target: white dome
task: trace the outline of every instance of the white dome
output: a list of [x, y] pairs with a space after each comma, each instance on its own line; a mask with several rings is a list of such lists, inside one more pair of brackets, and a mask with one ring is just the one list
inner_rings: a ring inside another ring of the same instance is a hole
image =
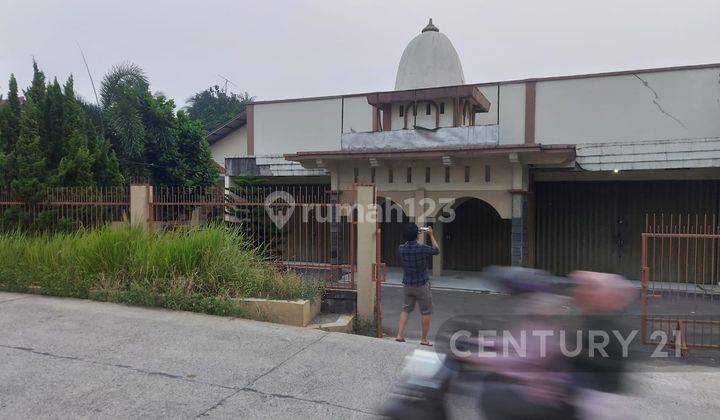
[[396, 77], [395, 90], [406, 90], [433, 87], [459, 85], [465, 84], [464, 74], [458, 54], [448, 37], [441, 33], [432, 23], [432, 18], [429, 24], [406, 47], [401, 58]]

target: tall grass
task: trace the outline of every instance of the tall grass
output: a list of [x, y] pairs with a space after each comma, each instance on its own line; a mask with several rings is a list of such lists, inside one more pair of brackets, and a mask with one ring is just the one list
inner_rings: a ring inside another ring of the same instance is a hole
[[236, 230], [221, 226], [185, 231], [173, 231], [154, 233], [131, 227], [115, 228], [107, 226], [99, 229], [37, 236], [18, 233], [0, 235], [0, 288], [10, 291], [32, 291], [50, 295], [98, 299], [227, 315], [242, 315], [233, 298], [252, 297], [290, 300], [317, 297], [322, 289], [316, 284], [303, 281], [292, 273], [280, 269], [263, 260], [261, 253], [247, 247], [240, 233]]

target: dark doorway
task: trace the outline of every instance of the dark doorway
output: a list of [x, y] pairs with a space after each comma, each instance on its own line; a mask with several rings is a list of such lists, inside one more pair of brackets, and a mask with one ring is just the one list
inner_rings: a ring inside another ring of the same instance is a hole
[[443, 268], [453, 270], [478, 271], [490, 265], [510, 265], [510, 241], [511, 221], [502, 219], [494, 208], [484, 201], [474, 198], [468, 198], [455, 207], [455, 219], [444, 225], [442, 244], [444, 248], [444, 261]]
[[381, 257], [383, 262], [388, 266], [395, 267], [400, 265], [397, 253], [397, 248], [403, 241], [403, 236], [404, 226], [411, 223], [401, 206], [388, 199], [382, 197], [378, 197], [378, 203], [379, 208], [378, 221], [380, 225], [381, 235]]

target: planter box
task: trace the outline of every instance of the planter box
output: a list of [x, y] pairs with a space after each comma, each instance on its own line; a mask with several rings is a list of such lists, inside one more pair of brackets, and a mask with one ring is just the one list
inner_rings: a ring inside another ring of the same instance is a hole
[[237, 300], [245, 310], [247, 310], [249, 316], [253, 319], [301, 327], [307, 326], [320, 311], [320, 303], [321, 299], [319, 297], [313, 300], [298, 300], [294, 301], [280, 300], [274, 300], [255, 298], [242, 298]]

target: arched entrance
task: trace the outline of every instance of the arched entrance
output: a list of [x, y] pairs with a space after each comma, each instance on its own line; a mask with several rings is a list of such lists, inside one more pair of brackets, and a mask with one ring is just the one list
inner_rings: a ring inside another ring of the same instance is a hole
[[496, 210], [488, 203], [476, 198], [466, 198], [456, 201], [453, 207], [456, 218], [442, 225], [443, 269], [466, 271], [478, 271], [490, 265], [510, 265], [510, 248], [511, 220], [501, 218]]
[[403, 233], [405, 225], [412, 223], [400, 205], [385, 197], [377, 197], [378, 213], [378, 221], [380, 225], [381, 239], [381, 254], [382, 262], [391, 267], [395, 267], [400, 265], [397, 253], [397, 248], [403, 241]]

